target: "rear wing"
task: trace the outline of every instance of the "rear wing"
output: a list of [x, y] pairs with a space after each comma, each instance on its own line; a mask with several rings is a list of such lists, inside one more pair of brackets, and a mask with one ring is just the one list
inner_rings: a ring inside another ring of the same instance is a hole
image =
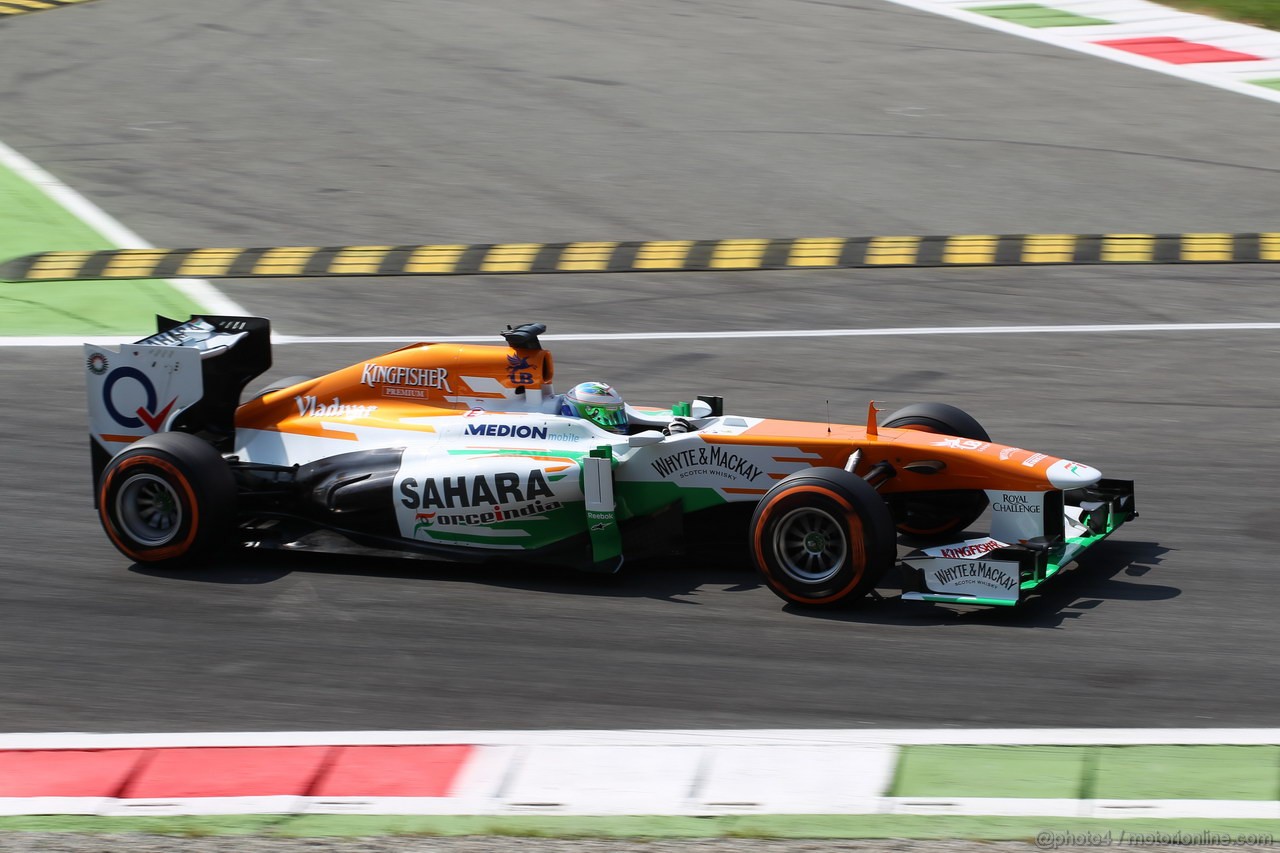
[[224, 453], [233, 446], [235, 413], [244, 385], [271, 366], [270, 323], [263, 318], [197, 315], [184, 322], [158, 316], [158, 332], [135, 343], [112, 348], [88, 344], [84, 346], [91, 453], [95, 490], [101, 473], [109, 459], [142, 437], [160, 432], [177, 431], [196, 434]]

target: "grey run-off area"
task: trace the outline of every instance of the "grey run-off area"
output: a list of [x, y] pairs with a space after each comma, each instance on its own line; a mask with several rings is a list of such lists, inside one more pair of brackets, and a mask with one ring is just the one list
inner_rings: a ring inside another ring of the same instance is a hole
[[[91, 511], [79, 349], [5, 350], [0, 379], [6, 410], [0, 612], [0, 727], [10, 731], [164, 731], [309, 729], [1275, 725], [1276, 572], [1277, 340], [1274, 331], [1157, 334], [571, 343], [555, 346], [560, 385], [604, 377], [640, 403], [721, 392], [736, 412], [820, 420], [858, 421], [872, 397], [888, 408], [936, 398], [971, 410], [998, 440], [1076, 459], [1137, 481], [1141, 517], [1022, 613], [963, 612], [886, 600], [846, 614], [784, 610], [734, 550], [634, 569], [616, 580], [339, 557], [255, 557], [186, 577], [130, 567], [106, 542]], [[871, 0], [852, 2], [409, 2], [107, 0], [0, 23], [0, 136], [160, 246], [206, 246], [664, 239], [840, 234], [1274, 231], [1280, 173], [1274, 105]], [[225, 292], [293, 335], [479, 334], [537, 319], [555, 332], [1275, 321], [1278, 301], [1271, 267], [822, 272], [225, 283]], [[269, 378], [333, 369], [376, 350], [350, 345], [280, 348]]]

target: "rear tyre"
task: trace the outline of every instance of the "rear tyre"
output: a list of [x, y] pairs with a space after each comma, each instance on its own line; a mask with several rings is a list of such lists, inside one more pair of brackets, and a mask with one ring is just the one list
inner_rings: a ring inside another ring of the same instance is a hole
[[814, 468], [786, 477], [765, 495], [756, 508], [750, 526], [753, 561], [768, 587], [782, 599], [797, 604], [815, 607], [847, 606], [868, 593], [895, 561], [896, 549], [893, 520], [883, 498], [864, 479], [838, 468]]
[[201, 439], [187, 433], [161, 433], [143, 438], [112, 459], [103, 471], [97, 496], [100, 521], [114, 546], [126, 556], [138, 562], [167, 564], [177, 568], [192, 564], [214, 554], [226, 544], [234, 527], [236, 488], [233, 473], [218, 451]]
[[275, 380], [265, 386], [254, 393], [249, 399], [249, 401], [255, 400], [269, 393], [285, 389], [304, 382], [310, 381], [316, 377], [301, 375], [296, 375]]
[[[965, 530], [983, 513], [989, 503], [984, 492], [978, 490], [926, 492], [896, 496], [889, 503], [899, 532], [913, 537], [945, 539]], [[976, 419], [963, 410], [947, 404], [930, 402], [910, 405], [893, 413], [880, 427], [886, 428], [909, 429], [987, 442], [991, 440], [987, 432]]]

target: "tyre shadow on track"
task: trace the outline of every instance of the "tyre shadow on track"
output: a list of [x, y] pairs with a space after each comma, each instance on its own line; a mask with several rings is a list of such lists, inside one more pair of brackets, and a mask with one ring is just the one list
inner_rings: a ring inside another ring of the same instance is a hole
[[[134, 573], [166, 579], [219, 584], [269, 584], [294, 574], [346, 575], [355, 578], [378, 578], [493, 587], [561, 595], [648, 599], [695, 606], [700, 603], [687, 597], [707, 594], [703, 587], [719, 587], [714, 594], [747, 592], [769, 596], [744, 555], [733, 550], [695, 552], [680, 558], [636, 561], [616, 575], [590, 575], [567, 568], [511, 563], [461, 564], [391, 556], [318, 552], [241, 551], [197, 569], [168, 570], [138, 563], [130, 567]], [[1179, 588], [1136, 581], [1159, 565], [1167, 549], [1151, 542], [1114, 542], [1090, 554], [1017, 608], [976, 607], [903, 601], [898, 571], [891, 571], [877, 589], [880, 599], [863, 600], [850, 609], [820, 610], [777, 602], [783, 611], [808, 618], [911, 627], [982, 624], [1029, 628], [1056, 628], [1110, 601], [1162, 601], [1181, 595]]]

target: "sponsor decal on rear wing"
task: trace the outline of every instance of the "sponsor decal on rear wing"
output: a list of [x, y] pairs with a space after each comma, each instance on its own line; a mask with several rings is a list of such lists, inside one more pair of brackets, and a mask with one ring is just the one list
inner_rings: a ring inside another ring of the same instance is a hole
[[231, 320], [223, 321], [222, 328], [216, 327], [205, 319], [197, 317], [139, 341], [139, 345], [193, 348], [199, 351], [202, 359], [220, 355], [234, 346], [248, 335], [248, 321], [240, 321], [240, 330], [235, 329], [237, 321]]

